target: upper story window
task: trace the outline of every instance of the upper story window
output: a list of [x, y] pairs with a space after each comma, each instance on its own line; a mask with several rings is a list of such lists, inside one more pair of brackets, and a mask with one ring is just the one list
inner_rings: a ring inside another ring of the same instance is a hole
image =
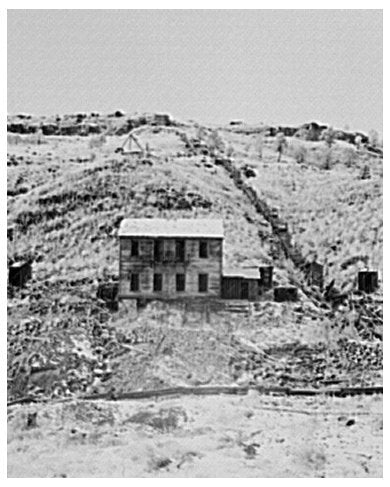
[[164, 249], [163, 240], [158, 239], [154, 241], [154, 260], [157, 262], [162, 262], [164, 253]]
[[185, 240], [181, 239], [180, 240], [176, 240], [175, 245], [175, 253], [176, 261], [179, 262], [184, 262], [185, 258]]
[[134, 257], [138, 257], [139, 255], [139, 241], [137, 240], [131, 240], [131, 256]]
[[208, 242], [204, 240], [201, 240], [199, 244], [199, 257], [202, 258], [208, 258], [209, 251], [208, 246]]

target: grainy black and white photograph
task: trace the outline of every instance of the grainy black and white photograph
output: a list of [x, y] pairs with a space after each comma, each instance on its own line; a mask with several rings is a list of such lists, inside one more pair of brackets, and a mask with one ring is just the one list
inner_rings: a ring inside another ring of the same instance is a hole
[[7, 478], [383, 478], [383, 135], [382, 10], [186, 9], [9, 9], [7, 18]]

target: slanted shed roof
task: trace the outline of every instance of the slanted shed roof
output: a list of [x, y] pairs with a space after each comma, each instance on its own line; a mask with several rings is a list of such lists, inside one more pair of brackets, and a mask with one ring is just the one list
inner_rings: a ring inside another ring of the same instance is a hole
[[223, 277], [230, 278], [237, 277], [247, 279], [260, 279], [260, 272], [258, 267], [256, 268], [225, 268], [223, 271]]
[[133, 219], [129, 218], [122, 220], [119, 230], [119, 236], [123, 237], [127, 236], [132, 237], [192, 237], [215, 238], [224, 238], [222, 220], [214, 219], [177, 219], [145, 218], [137, 218]]

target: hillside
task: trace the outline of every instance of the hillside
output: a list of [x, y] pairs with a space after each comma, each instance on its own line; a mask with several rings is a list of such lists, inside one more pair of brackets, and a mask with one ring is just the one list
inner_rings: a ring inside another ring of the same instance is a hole
[[[381, 306], [374, 303], [375, 320], [357, 324], [346, 306], [334, 310], [306, 286], [301, 272], [283, 251], [267, 217], [259, 212], [220, 159], [228, 153], [234, 168], [253, 167], [256, 176], [245, 179], [269, 205], [277, 207], [290, 226], [304, 258], [309, 258], [313, 250], [325, 265], [327, 283], [334, 278], [342, 290], [356, 288], [355, 277], [362, 262], [356, 259], [346, 266], [347, 259], [363, 254], [371, 267], [381, 269], [381, 160], [370, 160], [372, 180], [358, 179], [363, 162], [358, 158], [352, 168], [339, 161], [324, 171], [314, 150], [302, 165], [291, 156], [291, 145], [280, 163], [276, 162], [273, 137], [267, 138], [261, 161], [256, 155], [256, 136], [221, 128], [217, 136], [208, 127], [171, 121], [169, 126], [145, 119], [137, 135], [141, 145], [150, 147], [147, 154], [122, 154], [114, 151], [124, 143], [126, 135], [9, 135], [8, 162], [8, 224], [14, 226], [14, 239], [8, 242], [8, 261], [29, 258], [34, 259], [33, 278], [24, 289], [9, 288], [8, 325], [8, 371], [10, 400], [27, 395], [58, 397], [88, 392], [124, 391], [187, 384], [229, 384], [237, 381], [261, 384], [320, 387], [331, 381], [348, 385], [367, 385], [381, 383], [382, 347], [378, 334], [381, 330]], [[299, 287], [300, 303], [275, 303], [272, 298], [242, 311], [188, 309], [179, 304], [169, 307], [155, 303], [133, 315], [122, 309], [112, 313], [96, 296], [99, 283], [117, 277], [118, 261], [117, 229], [122, 218], [127, 217], [219, 217], [224, 219], [225, 233], [224, 264], [236, 266], [275, 264], [275, 285], [293, 284]], [[115, 118], [115, 133], [127, 133], [132, 124], [123, 116]], [[319, 196], [320, 189], [327, 187], [322, 200]]]
[[305, 259], [314, 258], [325, 265], [325, 275], [328, 280], [336, 279], [338, 285], [345, 291], [351, 291], [357, 287], [357, 271], [367, 268], [382, 269], [383, 228], [382, 201], [382, 160], [357, 149], [349, 144], [337, 141], [330, 151], [330, 169], [324, 169], [326, 149], [323, 142], [303, 142], [293, 138], [288, 138], [285, 153], [280, 163], [276, 163], [276, 154], [271, 140], [265, 145], [261, 159], [256, 152], [256, 138], [252, 136], [240, 137], [228, 133], [225, 138], [232, 148], [237, 167], [248, 165], [254, 169], [255, 173], [248, 182], [270, 206], [277, 209], [280, 215], [289, 225], [294, 241], [298, 245]]

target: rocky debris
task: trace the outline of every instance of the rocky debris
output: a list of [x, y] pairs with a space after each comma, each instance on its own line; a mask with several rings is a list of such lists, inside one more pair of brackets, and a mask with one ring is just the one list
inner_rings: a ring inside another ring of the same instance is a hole
[[241, 171], [242, 171], [246, 178], [250, 178], [258, 176], [257, 175], [256, 171], [250, 166], [247, 164], [241, 167]]
[[161, 210], [190, 210], [194, 208], [203, 208], [208, 209], [212, 207], [212, 202], [198, 193], [192, 191], [188, 191], [182, 188], [179, 190], [169, 185], [168, 187], [154, 188], [147, 197], [147, 204], [148, 204]]
[[[56, 294], [44, 286], [35, 284], [29, 289], [19, 291], [21, 299], [23, 292], [29, 300], [29, 305], [32, 315], [28, 318], [19, 320], [11, 315], [8, 326], [8, 389], [9, 399], [14, 399], [29, 395], [40, 397], [60, 397], [83, 393], [96, 393], [106, 390], [113, 375], [113, 369], [118, 356], [122, 354], [133, 354], [136, 362], [140, 356], [147, 357], [149, 347], [155, 347], [161, 340], [161, 330], [156, 330], [144, 324], [129, 330], [121, 331], [109, 325], [110, 313], [96, 301], [82, 297], [82, 288], [86, 286], [86, 294], [90, 292], [91, 283], [88, 279], [85, 283], [79, 281], [69, 291], [76, 294], [64, 294], [64, 288]], [[146, 349], [140, 350], [143, 345]]]
[[350, 266], [357, 264], [358, 262], [362, 262], [363, 263], [367, 266], [369, 261], [369, 259], [368, 255], [358, 255], [350, 257], [340, 264], [341, 269], [345, 270], [346, 269]]
[[161, 113], [128, 116], [124, 122], [125, 113], [119, 110], [115, 112], [107, 115], [94, 112], [90, 113], [77, 113], [51, 117], [43, 117], [29, 115], [28, 117], [22, 114], [7, 116], [7, 132], [17, 134], [26, 135], [41, 133], [45, 136], [87, 136], [92, 134], [115, 133], [119, 135], [125, 134], [143, 125], [160, 126], [168, 126], [175, 125], [169, 114], [159, 114]]
[[188, 421], [188, 417], [184, 408], [180, 407], [164, 407], [156, 411], [142, 410], [133, 415], [125, 420], [125, 423], [134, 423], [148, 426], [161, 433], [167, 433], [175, 430], [180, 427], [186, 422]]
[[257, 448], [261, 447], [260, 446], [260, 444], [256, 443], [252, 443], [244, 445], [243, 444], [243, 449], [248, 459], [253, 459], [256, 457], [257, 453]]
[[383, 305], [381, 296], [355, 293], [349, 300], [347, 309], [340, 310], [339, 315], [336, 320], [336, 326], [338, 330], [342, 330], [350, 328], [352, 326], [362, 340], [382, 340], [383, 336]]
[[233, 378], [238, 378], [245, 374], [250, 374], [250, 383], [298, 387], [320, 387], [339, 384], [346, 386], [360, 384], [373, 385], [381, 381], [382, 365], [382, 344], [378, 342], [358, 342], [346, 339], [341, 339], [334, 345], [327, 345], [321, 342], [316, 345], [305, 345], [296, 343], [266, 348], [261, 351], [250, 350], [242, 345], [237, 347], [240, 352], [235, 354], [230, 361]]

